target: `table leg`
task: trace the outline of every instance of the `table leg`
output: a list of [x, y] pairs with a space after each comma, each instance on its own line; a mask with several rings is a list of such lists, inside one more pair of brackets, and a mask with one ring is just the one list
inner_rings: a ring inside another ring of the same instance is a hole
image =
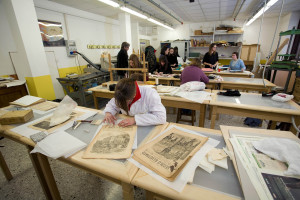
[[160, 195], [154, 193], [150, 191], [146, 190], [145, 193], [146, 191], [146, 200], [170, 200], [170, 198], [164, 197]]
[[96, 96], [95, 92], [93, 92], [93, 96], [95, 109], [99, 109], [98, 100]]
[[284, 89], [284, 93], [287, 93], [288, 92], [288, 88], [290, 80], [292, 73], [292, 69], [289, 69], [288, 77], [287, 78]]
[[134, 198], [134, 189], [133, 185], [126, 183], [122, 182], [121, 186], [122, 184], [123, 195], [123, 199], [126, 200], [133, 200]]
[[200, 107], [199, 122], [199, 127], [204, 127], [205, 121], [206, 109], [206, 105], [205, 104], [201, 104]]
[[46, 198], [50, 200], [54, 199], [55, 200], [60, 200], [61, 198], [54, 178], [50, 166], [49, 162], [47, 157], [39, 153], [35, 153], [31, 154], [30, 152], [33, 148], [31, 146], [27, 146], [29, 155], [38, 177]]
[[277, 121], [272, 121], [270, 127], [271, 131], [272, 130], [276, 129]]
[[216, 109], [217, 111], [217, 106], [211, 106], [212, 110], [211, 109], [212, 114], [211, 121], [211, 129], [214, 129], [215, 125], [216, 116], [217, 114]]
[[[295, 116], [295, 123], [298, 128], [300, 124], [300, 116]], [[297, 130], [292, 126], [294, 125], [291, 125], [290, 131], [294, 133], [296, 135], [297, 134]]]
[[0, 150], [0, 166], [8, 182], [9, 181], [13, 179], [13, 178], [11, 173], [2, 154]]
[[274, 83], [277, 72], [277, 70], [275, 69], [273, 70], [273, 74], [272, 81], [270, 82]]

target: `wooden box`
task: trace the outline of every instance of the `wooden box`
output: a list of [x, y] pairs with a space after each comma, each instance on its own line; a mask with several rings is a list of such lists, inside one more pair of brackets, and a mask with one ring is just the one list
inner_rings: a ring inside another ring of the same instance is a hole
[[194, 33], [194, 35], [202, 35], [202, 30], [195, 30]]
[[32, 109], [28, 109], [30, 110], [22, 110], [10, 111], [5, 114], [1, 116], [0, 117], [0, 124], [5, 125], [13, 124], [24, 123], [28, 121], [32, 118], [33, 118], [33, 113]]

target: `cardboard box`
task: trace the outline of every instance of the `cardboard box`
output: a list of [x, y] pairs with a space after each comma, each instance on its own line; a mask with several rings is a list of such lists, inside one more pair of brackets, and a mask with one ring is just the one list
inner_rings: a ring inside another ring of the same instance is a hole
[[195, 30], [194, 33], [194, 35], [202, 35], [202, 30]]

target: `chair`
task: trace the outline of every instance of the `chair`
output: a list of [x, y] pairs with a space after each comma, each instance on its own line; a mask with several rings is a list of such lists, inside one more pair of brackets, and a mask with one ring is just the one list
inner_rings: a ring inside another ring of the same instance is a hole
[[[178, 121], [188, 122], [192, 124], [193, 127], [194, 125], [195, 120], [196, 122], [196, 111], [194, 110], [189, 110], [192, 112], [189, 114], [184, 114], [183, 111], [187, 109], [184, 109], [178, 108], [176, 123], [180, 122]], [[191, 120], [184, 119], [180, 118], [183, 116], [191, 116]]]

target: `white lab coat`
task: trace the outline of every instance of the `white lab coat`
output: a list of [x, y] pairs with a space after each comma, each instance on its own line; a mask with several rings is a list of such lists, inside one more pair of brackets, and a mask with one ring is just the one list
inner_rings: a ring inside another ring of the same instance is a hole
[[[134, 116], [136, 123], [136, 125], [141, 126], [145, 126], [162, 124], [166, 123], [166, 110], [164, 106], [162, 105], [160, 96], [159, 95], [156, 90], [153, 89], [146, 86], [139, 86], [139, 89], [141, 94], [141, 98], [132, 104], [129, 111], [129, 116]], [[107, 104], [105, 110], [104, 108], [104, 113], [109, 112], [113, 115], [118, 114], [121, 110], [122, 114], [128, 114], [123, 110], [116, 106], [115, 102], [115, 98], [113, 98]]]

